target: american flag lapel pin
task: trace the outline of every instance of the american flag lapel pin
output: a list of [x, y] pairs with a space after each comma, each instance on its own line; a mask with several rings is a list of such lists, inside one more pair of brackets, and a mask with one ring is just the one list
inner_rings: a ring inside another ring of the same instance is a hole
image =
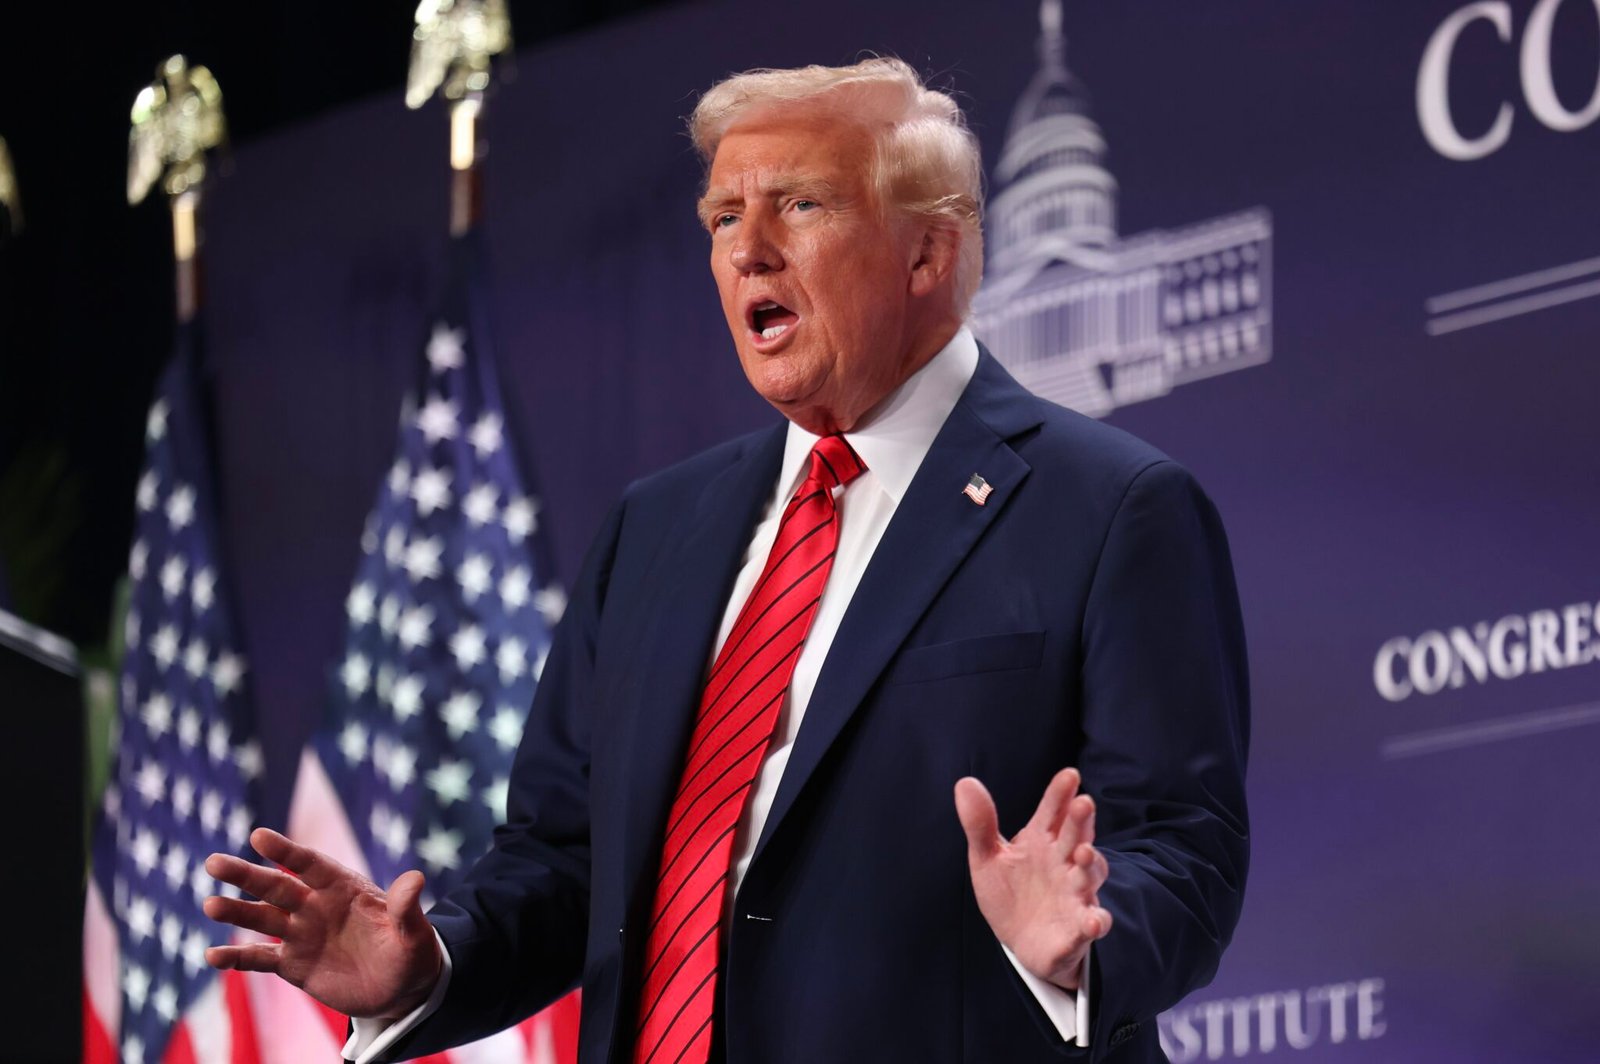
[[977, 474], [973, 474], [962, 493], [977, 505], [984, 506], [993, 489], [991, 485], [981, 476]]

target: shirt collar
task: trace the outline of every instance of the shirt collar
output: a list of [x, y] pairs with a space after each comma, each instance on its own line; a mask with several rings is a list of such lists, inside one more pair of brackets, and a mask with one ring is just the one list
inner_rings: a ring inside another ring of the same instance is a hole
[[[854, 430], [844, 435], [868, 469], [868, 474], [898, 505], [938, 433], [976, 371], [980, 350], [970, 330], [962, 325], [944, 348], [864, 417]], [[790, 422], [779, 480], [781, 499], [792, 493], [805, 473], [806, 460], [819, 437]]]

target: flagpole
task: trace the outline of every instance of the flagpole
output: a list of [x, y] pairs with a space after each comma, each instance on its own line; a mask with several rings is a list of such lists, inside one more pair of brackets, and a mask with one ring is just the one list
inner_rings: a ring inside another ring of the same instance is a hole
[[199, 189], [192, 189], [171, 198], [171, 210], [174, 233], [176, 308], [177, 319], [180, 325], [194, 321], [198, 314], [200, 299], [200, 274], [198, 258], [198, 226], [197, 219], [200, 197]]
[[482, 203], [481, 176], [478, 165], [480, 148], [477, 126], [483, 105], [483, 93], [474, 92], [451, 104], [451, 132], [450, 163], [452, 168], [450, 230], [451, 237], [461, 237], [480, 221]]

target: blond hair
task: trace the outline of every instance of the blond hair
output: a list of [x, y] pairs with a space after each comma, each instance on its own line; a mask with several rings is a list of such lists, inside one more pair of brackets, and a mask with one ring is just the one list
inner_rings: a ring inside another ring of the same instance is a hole
[[961, 240], [954, 275], [957, 309], [965, 317], [981, 280], [983, 261], [982, 231], [983, 179], [979, 145], [953, 97], [927, 87], [913, 68], [897, 58], [873, 57], [843, 68], [813, 65], [791, 70], [757, 69], [730, 76], [704, 93], [688, 120], [690, 136], [708, 168], [724, 135], [745, 113], [757, 108], [818, 102], [839, 103], [841, 113], [868, 126], [875, 134], [877, 149], [872, 175], [881, 203], [918, 220], [956, 230]]

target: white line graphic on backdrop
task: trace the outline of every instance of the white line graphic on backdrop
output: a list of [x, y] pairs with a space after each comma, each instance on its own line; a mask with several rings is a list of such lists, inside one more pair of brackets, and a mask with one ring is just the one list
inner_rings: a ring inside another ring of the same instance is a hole
[[[1432, 316], [1426, 324], [1427, 334], [1436, 336], [1593, 297], [1600, 296], [1600, 277], [1556, 288], [1547, 287], [1600, 274], [1600, 256], [1572, 263], [1539, 270], [1429, 298], [1425, 303], [1426, 313]], [[1514, 298], [1520, 293], [1533, 293]]]
[[1060, 0], [1044, 0], [1040, 9], [1039, 70], [1018, 101], [996, 171], [986, 233], [990, 253], [988, 275], [974, 303], [973, 329], [1021, 384], [1045, 398], [1098, 418], [1126, 404], [1156, 398], [1193, 381], [1265, 363], [1271, 357], [1271, 218], [1259, 207], [1181, 228], [1120, 237], [1116, 227], [1117, 181], [1104, 165], [1105, 139], [1090, 115], [1086, 94], [1066, 65]]
[[1487, 744], [1600, 723], [1600, 702], [1532, 712], [1468, 724], [1446, 727], [1399, 736], [1384, 741], [1380, 750], [1384, 759], [1392, 759], [1429, 754], [1471, 746]]

